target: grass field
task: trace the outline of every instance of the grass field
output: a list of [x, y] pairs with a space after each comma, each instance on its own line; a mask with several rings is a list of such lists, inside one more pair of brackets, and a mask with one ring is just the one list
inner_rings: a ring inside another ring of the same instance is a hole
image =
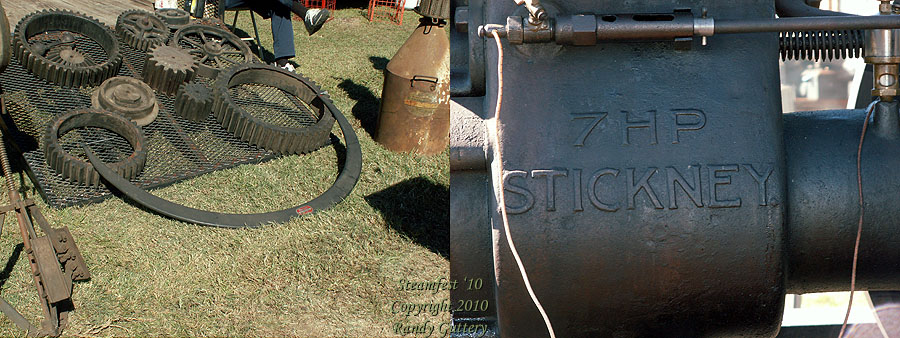
[[[400, 280], [427, 281], [449, 276], [449, 175], [448, 152], [431, 157], [390, 153], [371, 140], [383, 78], [381, 70], [414, 29], [418, 16], [407, 11], [403, 26], [367, 22], [364, 9], [352, 8], [337, 11], [322, 31], [309, 38], [299, 21], [295, 22], [298, 71], [319, 83], [331, 96], [340, 110], [351, 120], [362, 144], [364, 161], [361, 179], [350, 197], [335, 208], [286, 223], [255, 230], [222, 230], [181, 223], [146, 212], [116, 197], [91, 206], [51, 209], [40, 202], [51, 224], [70, 228], [94, 276], [90, 282], [75, 284], [75, 306], [65, 336], [331, 336], [370, 337], [390, 336], [395, 322], [447, 321], [450, 315], [407, 317], [391, 313], [393, 302], [439, 302], [449, 297], [447, 291], [434, 294], [399, 290]], [[257, 165], [248, 165], [209, 174], [152, 192], [156, 195], [197, 208], [226, 212], [266, 212], [302, 203], [326, 189], [337, 175], [337, 152], [330, 146], [307, 156], [290, 156]], [[0, 240], [0, 260], [8, 260], [0, 274], [0, 294], [36, 325], [41, 314], [17, 226], [8, 216]], [[4, 316], [0, 320], [0, 336], [24, 335]], [[272, 46], [268, 21], [259, 22], [264, 46]], [[18, 180], [29, 197], [37, 197], [28, 180]], [[239, 28], [252, 33], [245, 13]]]

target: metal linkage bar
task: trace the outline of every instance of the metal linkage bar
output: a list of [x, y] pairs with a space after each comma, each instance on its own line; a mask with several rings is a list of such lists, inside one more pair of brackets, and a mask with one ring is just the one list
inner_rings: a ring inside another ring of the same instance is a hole
[[506, 25], [488, 24], [479, 27], [478, 36], [488, 36], [495, 30], [501, 37], [505, 37], [513, 44], [555, 42], [562, 45], [588, 46], [603, 41], [682, 41], [697, 36], [706, 37], [718, 34], [731, 34], [777, 32], [895, 29], [900, 28], [900, 16], [888, 15], [862, 16], [794, 17], [789, 18], [765, 19], [715, 20], [705, 15], [694, 17], [690, 10], [677, 10], [671, 13], [631, 14], [602, 14], [569, 15], [550, 18], [534, 26], [527, 18], [508, 16]]

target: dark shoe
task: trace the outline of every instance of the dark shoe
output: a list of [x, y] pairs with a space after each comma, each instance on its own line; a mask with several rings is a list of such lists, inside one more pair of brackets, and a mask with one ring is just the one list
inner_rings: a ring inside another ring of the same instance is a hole
[[304, 23], [309, 35], [312, 35], [322, 28], [322, 27], [329, 17], [331, 15], [327, 9], [309, 9], [306, 14], [304, 19]]

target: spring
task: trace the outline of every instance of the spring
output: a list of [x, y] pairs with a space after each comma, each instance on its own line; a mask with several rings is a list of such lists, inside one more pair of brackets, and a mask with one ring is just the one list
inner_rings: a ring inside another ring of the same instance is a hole
[[864, 30], [837, 30], [835, 31], [819, 31], [785, 32], [779, 33], [779, 50], [783, 60], [808, 60], [812, 61], [840, 59], [851, 57], [861, 57], [865, 41]]

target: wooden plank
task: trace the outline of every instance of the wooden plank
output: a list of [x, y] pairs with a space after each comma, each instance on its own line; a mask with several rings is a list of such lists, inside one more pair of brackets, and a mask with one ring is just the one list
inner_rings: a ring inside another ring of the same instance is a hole
[[59, 9], [75, 11], [91, 16], [112, 27], [115, 25], [115, 21], [119, 14], [124, 11], [134, 9], [153, 10], [153, 0], [132, 0], [128, 1], [114, 0], [32, 0], [28, 1], [12, 0], [2, 1], [2, 5], [7, 14], [12, 30], [14, 30], [17, 23], [25, 16], [33, 12], [45, 9]]

